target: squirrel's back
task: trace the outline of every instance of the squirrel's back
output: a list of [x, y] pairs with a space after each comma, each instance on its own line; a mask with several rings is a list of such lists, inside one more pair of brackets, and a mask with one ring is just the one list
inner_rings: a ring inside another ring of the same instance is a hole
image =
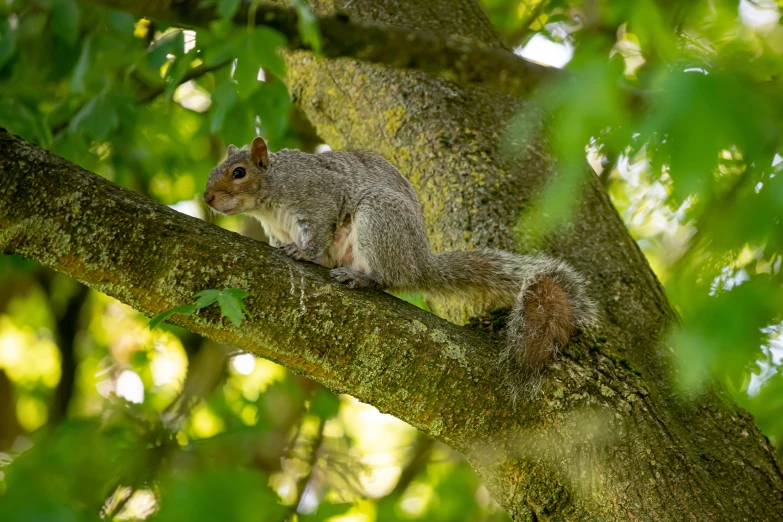
[[394, 165], [381, 155], [369, 151], [353, 150], [334, 150], [316, 154], [307, 153], [294, 149], [283, 149], [271, 155], [273, 170], [285, 170], [289, 179], [292, 171], [300, 173], [297, 177], [298, 182], [306, 182], [313, 177], [325, 178], [343, 184], [337, 188], [344, 192], [361, 192], [380, 189], [398, 192], [400, 196], [420, 204], [414, 188], [410, 182]]
[[249, 152], [230, 147], [228, 158], [212, 172], [204, 198], [215, 210], [232, 213], [246, 212], [259, 218], [270, 237], [270, 242], [295, 259], [311, 261], [330, 268], [332, 277], [352, 288], [416, 291], [431, 295], [461, 296], [482, 305], [511, 308], [503, 360], [507, 365], [510, 389], [514, 397], [530, 389], [529, 385], [577, 329], [589, 326], [597, 320], [596, 305], [586, 294], [587, 282], [565, 262], [543, 255], [519, 255], [496, 249], [462, 250], [432, 253], [428, 244], [420, 202], [413, 186], [392, 163], [375, 153], [363, 151], [331, 151], [316, 155], [285, 149], [270, 155], [262, 138], [255, 138]]

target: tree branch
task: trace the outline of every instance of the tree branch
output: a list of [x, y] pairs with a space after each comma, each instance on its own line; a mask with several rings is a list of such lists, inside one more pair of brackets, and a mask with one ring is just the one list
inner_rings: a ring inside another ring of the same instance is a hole
[[[748, 416], [713, 396], [704, 397], [697, 409], [715, 413], [711, 431], [722, 434], [713, 440], [696, 435], [667, 408], [667, 396], [649, 384], [625, 362], [613, 358], [602, 340], [589, 343], [575, 341], [551, 369], [545, 392], [538, 400], [514, 409], [506, 398], [495, 363], [496, 349], [476, 332], [461, 328], [385, 294], [349, 290], [332, 282], [322, 267], [290, 260], [271, 247], [179, 213], [108, 181], [0, 130], [0, 251], [33, 258], [150, 315], [191, 300], [194, 293], [205, 288], [241, 287], [250, 292], [247, 304], [254, 318], [236, 327], [209, 308], [193, 316], [174, 316], [172, 321], [197, 333], [275, 361], [390, 413], [462, 452], [479, 472], [487, 487], [517, 521], [556, 511], [565, 519], [598, 520], [644, 516], [651, 508], [661, 520], [680, 520], [699, 509], [710, 519], [743, 519], [761, 504], [770, 519], [783, 515], [783, 481], [772, 451]], [[696, 491], [695, 496], [680, 498], [681, 491]]]
[[[453, 36], [444, 38], [431, 32], [370, 22], [349, 20], [346, 15], [317, 16], [317, 24], [321, 34], [323, 55], [328, 58], [349, 57], [373, 63], [381, 63], [399, 69], [415, 69], [438, 75], [454, 81], [477, 85], [520, 97], [528, 93], [543, 80], [559, 72], [557, 69], [526, 60], [505, 49]], [[93, 0], [106, 6], [123, 10], [140, 17], [166, 20], [184, 26], [204, 27], [210, 22], [219, 18], [214, 8], [195, 0], [172, 0], [160, 2], [135, 2], [131, 0]], [[263, 3], [256, 8], [255, 24], [275, 29], [287, 37], [289, 50], [311, 50], [309, 45], [301, 40], [297, 25], [297, 15], [294, 10]], [[248, 6], [246, 1], [233, 20], [238, 23], [247, 24]]]
[[502, 410], [505, 399], [497, 384], [501, 380], [490, 357], [494, 350], [477, 334], [469, 332], [385, 294], [351, 291], [331, 282], [325, 270], [311, 264], [291, 261], [270, 247], [177, 212], [120, 187], [3, 131], [0, 135], [0, 251], [31, 257], [150, 315], [191, 300], [194, 293], [205, 288], [242, 287], [250, 292], [249, 305], [254, 318], [237, 329], [211, 309], [193, 317], [173, 316], [173, 322], [216, 341], [233, 345], [311, 376], [332, 389], [348, 393], [397, 416], [428, 433], [461, 446], [481, 428], [468, 420], [469, 414], [459, 403], [484, 403], [488, 408]]

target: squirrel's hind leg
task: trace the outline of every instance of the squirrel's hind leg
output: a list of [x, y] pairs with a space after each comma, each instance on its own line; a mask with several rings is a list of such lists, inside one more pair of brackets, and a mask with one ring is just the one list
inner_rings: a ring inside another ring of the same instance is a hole
[[376, 281], [367, 275], [351, 269], [343, 267], [341, 267], [330, 270], [330, 275], [339, 282], [344, 284], [350, 288], [357, 289], [366, 289], [383, 290], [383, 287]]

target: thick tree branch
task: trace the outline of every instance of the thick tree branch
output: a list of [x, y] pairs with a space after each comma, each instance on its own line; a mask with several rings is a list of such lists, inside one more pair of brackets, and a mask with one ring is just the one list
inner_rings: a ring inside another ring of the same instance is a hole
[[187, 216], [113, 184], [62, 159], [49, 154], [3, 131], [0, 136], [0, 250], [38, 260], [130, 305], [149, 316], [191, 300], [194, 293], [206, 288], [242, 287], [250, 292], [249, 304], [254, 317], [236, 328], [213, 311], [192, 317], [174, 316], [173, 321], [202, 335], [276, 361], [319, 380], [332, 389], [351, 394], [405, 420], [429, 433], [443, 437], [442, 412], [451, 409], [456, 417], [449, 424], [466, 428], [468, 413], [453, 407], [456, 399], [488, 403], [498, 409], [505, 400], [497, 385], [499, 376], [489, 357], [493, 350], [478, 334], [471, 333], [385, 294], [350, 291], [331, 282], [323, 269], [310, 264], [291, 261], [271, 247]]
[[513, 408], [505, 397], [494, 355], [496, 348], [477, 333], [456, 326], [384, 294], [348, 290], [331, 282], [322, 268], [290, 260], [268, 246], [179, 213], [118, 186], [3, 131], [0, 135], [0, 251], [34, 258], [128, 304], [149, 315], [191, 300], [193, 293], [206, 288], [241, 287], [251, 292], [248, 304], [254, 318], [237, 328], [209, 308], [192, 317], [174, 316], [174, 322], [217, 341], [230, 344], [281, 363], [318, 380], [334, 390], [350, 394], [404, 420], [465, 454], [481, 475], [490, 491], [517, 521], [557, 512], [559, 519], [580, 520], [636, 519], [683, 520], [697, 512], [712, 520], [743, 519], [758, 513], [752, 497], [771, 519], [783, 516], [783, 477], [771, 449], [747, 415], [711, 395], [696, 406], [708, 414], [719, 437], [694, 441], [693, 432], [668, 409], [665, 397], [622, 361], [611, 356], [603, 340], [571, 343], [568, 351], [551, 370], [545, 394], [529, 405]]
[[[516, 96], [527, 94], [544, 79], [558, 73], [556, 69], [524, 59], [501, 47], [488, 45], [456, 36], [442, 37], [431, 32], [397, 26], [350, 20], [344, 14], [318, 16], [317, 23], [322, 39], [322, 54], [328, 58], [349, 57], [372, 63], [382, 63], [398, 69], [415, 69], [438, 75], [454, 81], [478, 85]], [[205, 27], [209, 22], [219, 18], [213, 6], [206, 6], [198, 0], [172, 0], [157, 2], [137, 2], [130, 0], [93, 0], [101, 4], [130, 12], [140, 17], [166, 20], [180, 25]], [[290, 50], [311, 50], [309, 45], [300, 38], [295, 10], [262, 3], [256, 10], [255, 23], [275, 29], [286, 36]], [[247, 23], [248, 7], [246, 2], [234, 19], [239, 23]]]

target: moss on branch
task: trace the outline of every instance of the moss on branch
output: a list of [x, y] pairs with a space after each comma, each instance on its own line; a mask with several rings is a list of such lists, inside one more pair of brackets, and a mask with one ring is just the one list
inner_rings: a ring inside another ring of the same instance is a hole
[[661, 394], [624, 362], [615, 360], [604, 341], [577, 341], [552, 369], [543, 394], [531, 403], [512, 408], [502, 391], [501, 376], [493, 363], [495, 348], [476, 332], [460, 328], [385, 294], [349, 290], [331, 282], [321, 267], [291, 260], [265, 245], [190, 217], [120, 187], [0, 130], [0, 252], [31, 257], [150, 315], [190, 300], [194, 293], [205, 288], [240, 287], [251, 293], [246, 301], [254, 317], [237, 328], [208, 308], [191, 317], [174, 316], [177, 323], [197, 333], [273, 360], [397, 416], [466, 454], [489, 488], [515, 520], [550, 518], [561, 520], [682, 520], [689, 519], [738, 520], [762, 514], [771, 520], [783, 517], [783, 480], [770, 445], [760, 435], [749, 416], [720, 401], [705, 400], [698, 406], [720, 436], [707, 440], [695, 438], [666, 406]]

